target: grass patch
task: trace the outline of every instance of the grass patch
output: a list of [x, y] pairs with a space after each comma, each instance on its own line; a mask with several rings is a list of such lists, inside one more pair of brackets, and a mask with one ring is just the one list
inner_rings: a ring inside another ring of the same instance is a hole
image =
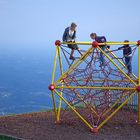
[[22, 140], [20, 139], [8, 136], [2, 135], [0, 135], [0, 140]]

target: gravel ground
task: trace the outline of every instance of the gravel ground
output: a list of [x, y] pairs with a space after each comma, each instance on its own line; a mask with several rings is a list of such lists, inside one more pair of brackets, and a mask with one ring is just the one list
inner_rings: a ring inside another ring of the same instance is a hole
[[134, 122], [128, 123], [118, 122], [110, 121], [102, 128], [98, 134], [94, 134], [90, 132], [88, 128], [80, 121], [78, 121], [75, 123], [66, 123], [66, 122], [59, 125], [54, 124], [55, 117], [54, 119], [54, 114], [51, 112], [42, 112], [40, 113], [36, 113], [20, 115], [15, 116], [3, 117], [0, 118], [0, 134], [13, 135], [11, 136], [19, 137], [26, 140], [140, 140], [140, 126]]

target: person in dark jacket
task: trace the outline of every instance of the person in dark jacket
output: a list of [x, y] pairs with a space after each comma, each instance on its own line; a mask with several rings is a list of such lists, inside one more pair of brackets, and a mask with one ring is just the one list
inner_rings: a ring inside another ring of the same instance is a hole
[[[118, 50], [123, 50], [123, 55], [125, 59], [125, 64], [128, 70], [128, 74], [131, 74], [132, 72], [132, 65], [131, 64], [132, 58], [131, 54], [132, 56], [132, 50], [129, 44], [127, 44], [123, 46], [118, 48]], [[127, 40], [123, 41], [126, 43], [129, 43], [129, 41]]]
[[[74, 43], [76, 38], [76, 29], [77, 25], [75, 23], [71, 23], [71, 26], [66, 28], [63, 35], [63, 42], [73, 42]], [[72, 44], [68, 44], [68, 46], [71, 50], [70, 58], [71, 60], [75, 60], [74, 56], [73, 55], [75, 50], [77, 50], [82, 56], [82, 54], [77, 44]]]
[[[91, 33], [90, 35], [91, 39], [92, 39], [98, 42], [99, 43], [105, 43], [106, 41], [106, 40], [105, 36], [97, 36], [97, 34], [95, 33]], [[105, 61], [103, 53], [101, 51], [100, 55], [100, 59], [101, 63], [100, 67], [104, 66], [105, 65]], [[99, 46], [104, 52], [106, 48], [106, 45], [102, 46]], [[109, 46], [108, 45], [108, 47], [109, 47]]]

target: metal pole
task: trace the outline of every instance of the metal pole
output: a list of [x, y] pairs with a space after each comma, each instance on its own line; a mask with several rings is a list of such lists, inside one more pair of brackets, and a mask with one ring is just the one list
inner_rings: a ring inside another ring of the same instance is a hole
[[[140, 44], [138, 47], [138, 86], [140, 86]], [[138, 123], [140, 126], [140, 92], [138, 92]]]
[[[107, 87], [97, 86], [63, 86], [63, 89], [95, 89], [102, 90], [100, 89], [104, 90], [102, 89], [107, 90], [127, 90], [125, 91], [130, 90], [134, 90], [137, 88], [133, 87], [113, 87], [105, 86]], [[62, 86], [55, 86], [55, 89], [62, 89]]]
[[68, 75], [66, 74], [70, 74], [73, 70], [75, 68], [79, 66], [93, 51], [93, 48], [91, 47], [86, 53], [79, 58], [79, 60], [78, 60], [72, 65], [71, 66], [68, 70], [64, 73], [63, 74], [55, 83], [56, 85], [60, 82], [61, 82], [62, 79]]
[[92, 126], [79, 114], [81, 113], [79, 113], [75, 110], [73, 106], [71, 106], [63, 96], [56, 90], [54, 90], [57, 95], [71, 108], [82, 121], [91, 129], [92, 129]]
[[[126, 66], [121, 60], [117, 59], [117, 57], [114, 53], [110, 51], [111, 50], [107, 48], [107, 52], [108, 50], [110, 54], [115, 58], [116, 58], [117, 61], [126, 69], [128, 68]], [[136, 75], [133, 73], [132, 72], [133, 77], [137, 80], [138, 79]]]
[[129, 100], [130, 102], [130, 100], [136, 93], [136, 91], [130, 95], [117, 109], [109, 116], [108, 117], [108, 118], [103, 121], [97, 128], [99, 129], [110, 119], [124, 106]]
[[[58, 54], [58, 49], [56, 45], [56, 50], [54, 58], [54, 63], [52, 77], [52, 83], [51, 81], [52, 85], [54, 82], [54, 78], [56, 69], [56, 65]], [[54, 109], [55, 114], [57, 117], [57, 112], [55, 100], [54, 91], [52, 91], [52, 98]]]
[[[60, 47], [58, 47], [58, 52], [59, 64], [61, 76], [63, 75], [63, 69], [61, 56], [60, 51]], [[62, 100], [60, 97], [59, 102], [57, 116], [57, 120], [56, 120], [58, 124], [60, 121], [60, 114], [62, 102]], [[62, 97], [63, 93], [63, 82], [62, 80], [61, 91], [60, 95], [61, 94]]]
[[137, 85], [132, 78], [127, 75], [114, 61], [110, 58], [111, 57], [107, 55], [106, 52], [104, 52], [99, 46], [98, 48], [106, 57], [107, 58], [113, 63], [111, 64], [114, 64], [120, 71], [124, 76], [125, 74], [125, 77], [129, 79], [135, 86]]

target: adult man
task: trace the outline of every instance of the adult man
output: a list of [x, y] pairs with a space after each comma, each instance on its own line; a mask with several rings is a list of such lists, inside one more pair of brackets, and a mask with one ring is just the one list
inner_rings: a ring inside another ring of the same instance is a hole
[[[91, 39], [92, 39], [98, 42], [99, 43], [105, 43], [106, 41], [106, 40], [105, 36], [97, 36], [97, 34], [95, 33], [91, 33], [90, 35]], [[101, 63], [100, 67], [104, 66], [105, 65], [105, 61], [104, 56], [102, 52], [100, 52], [100, 59]], [[104, 45], [100, 46], [100, 47], [104, 52], [106, 48], [106, 45], [102, 46]]]
[[[63, 35], [63, 42], [67, 42], [70, 43], [70, 42], [74, 43], [76, 38], [76, 29], [77, 25], [75, 23], [71, 23], [71, 26], [66, 28]], [[71, 60], [75, 60], [74, 56], [73, 55], [75, 50], [77, 50], [82, 56], [82, 52], [81, 54], [79, 47], [78, 48], [77, 44], [68, 44], [68, 46], [71, 50], [70, 58]]]

